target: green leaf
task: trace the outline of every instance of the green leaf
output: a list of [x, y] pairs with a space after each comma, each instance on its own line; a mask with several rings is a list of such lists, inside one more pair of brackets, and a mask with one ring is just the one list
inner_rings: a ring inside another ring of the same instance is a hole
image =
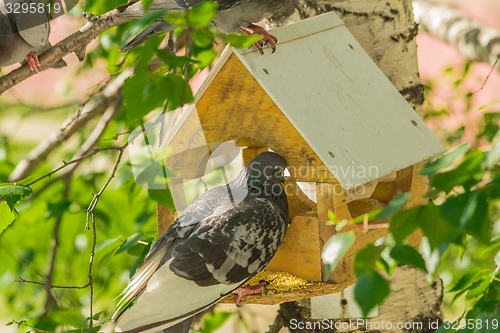
[[373, 243], [368, 244], [356, 254], [354, 262], [354, 270], [358, 278], [363, 272], [374, 269], [376, 263], [379, 259], [382, 252], [385, 248], [385, 246], [375, 246]]
[[169, 110], [173, 110], [177, 108], [182, 105], [192, 102], [193, 98], [193, 94], [190, 86], [184, 79], [181, 75], [173, 74], [169, 74], [163, 78], [162, 83], [165, 88], [164, 94], [165, 94], [169, 102]]
[[474, 282], [466, 294], [465, 298], [468, 299], [472, 299], [484, 294], [490, 285], [491, 281], [487, 278]]
[[500, 252], [499, 250], [495, 256], [494, 261], [495, 259], [495, 265], [496, 263], [497, 267], [500, 267]]
[[30, 196], [33, 192], [32, 188], [22, 185], [9, 185], [5, 186], [0, 186], [0, 196], [8, 205], [11, 211], [13, 211], [15, 206], [22, 198]]
[[247, 48], [253, 45], [263, 38], [262, 37], [262, 36], [251, 35], [237, 34], [227, 34], [225, 37], [225, 42], [235, 48]]
[[16, 220], [17, 216], [15, 212], [16, 211], [12, 211], [6, 202], [0, 202], [0, 235], [5, 231], [7, 227], [8, 227]]
[[205, 316], [203, 320], [201, 332], [205, 333], [209, 333], [214, 332], [227, 322], [227, 321], [233, 314], [234, 313], [223, 311], [216, 311], [212, 313]]
[[171, 209], [175, 209], [175, 207], [173, 199], [170, 191], [167, 187], [167, 189], [148, 189], [148, 194], [151, 199], [155, 201], [161, 205]]
[[425, 272], [427, 272], [426, 264], [421, 254], [414, 248], [407, 245], [397, 245], [391, 249], [390, 254], [391, 257], [396, 260], [400, 263], [404, 264], [408, 264], [420, 269]]
[[373, 269], [363, 272], [357, 279], [354, 291], [354, 298], [361, 309], [364, 317], [366, 317], [374, 308], [385, 300], [390, 293], [390, 287], [389, 282]]
[[[469, 188], [482, 178], [484, 173], [482, 163], [486, 156], [484, 152], [478, 149], [479, 150], [474, 150], [468, 153], [460, 164], [452, 170], [436, 174], [431, 180], [432, 186], [439, 190], [448, 192], [456, 186], [463, 185], [468, 185]], [[471, 184], [465, 184], [471, 181], [476, 181]]]
[[401, 211], [394, 215], [390, 222], [389, 229], [394, 238], [397, 243], [401, 243], [416, 230], [419, 226], [419, 222], [418, 215], [419, 217], [420, 208], [418, 207], [413, 208]]
[[48, 203], [47, 216], [45, 217], [50, 218], [57, 218], [61, 216], [66, 212], [67, 212], [71, 204], [71, 202], [67, 200], [63, 200], [55, 203]]
[[163, 78], [159, 75], [155, 75], [142, 71], [138, 71], [126, 80], [124, 86], [123, 91], [126, 119], [127, 117], [127, 124], [129, 128], [136, 126], [138, 121], [142, 119], [145, 115], [154, 109], [163, 106], [167, 97], [166, 92], [167, 88], [163, 82]]
[[188, 57], [180, 56], [178, 56], [169, 52], [163, 51], [165, 50], [158, 49], [156, 52], [158, 57], [167, 65], [170, 67], [180, 67], [188, 65], [194, 64], [197, 62], [196, 61]]
[[472, 192], [466, 192], [454, 197], [449, 198], [440, 206], [441, 216], [447, 221], [448, 225], [455, 227], [455, 232], [449, 235], [450, 241], [455, 241], [464, 237], [466, 232], [478, 240], [485, 244], [489, 244], [493, 227], [493, 222], [490, 217], [489, 210], [488, 197], [483, 189]]
[[465, 225], [467, 232], [475, 238], [485, 244], [489, 244], [491, 241], [493, 226], [493, 221], [490, 216], [489, 211], [489, 199], [483, 191], [477, 191], [472, 194], [469, 200], [464, 208], [464, 212], [460, 221], [461, 224]]
[[454, 163], [457, 159], [465, 154], [468, 148], [468, 144], [463, 144], [452, 151], [445, 154], [440, 157], [434, 161], [427, 164], [420, 170], [420, 174], [431, 176], [435, 174], [441, 170], [448, 167]]
[[200, 52], [196, 54], [195, 58], [199, 61], [198, 65], [199, 69], [202, 69], [207, 67], [211, 65], [214, 61], [218, 55], [218, 52], [212, 49], [208, 49]]
[[116, 252], [115, 254], [118, 254], [123, 252], [127, 250], [138, 243], [138, 241], [142, 239], [144, 236], [145, 235], [141, 233], [137, 233], [133, 235], [127, 238], [127, 239], [119, 248]]
[[398, 195], [377, 215], [377, 219], [387, 218], [388, 217], [392, 216], [397, 212], [401, 210], [410, 198], [411, 194], [409, 193], [398, 193]]
[[491, 150], [488, 152], [486, 157], [485, 164], [487, 168], [491, 169], [500, 162], [500, 131], [498, 131], [496, 135], [492, 144]]
[[114, 244], [119, 240], [121, 239], [121, 236], [119, 236], [113, 239], [108, 239], [101, 241], [97, 242], [95, 249], [95, 253], [98, 253], [103, 250]]
[[212, 46], [213, 42], [213, 36], [209, 29], [204, 29], [202, 30], [195, 31], [191, 33], [191, 37], [195, 45], [201, 48], [208, 48]]
[[467, 288], [475, 282], [480, 274], [481, 270], [477, 268], [472, 267], [463, 275], [461, 277], [454, 286], [450, 290], [450, 292], [457, 292]]
[[340, 233], [333, 236], [329, 239], [325, 245], [321, 256], [323, 263], [325, 266], [325, 273], [323, 279], [325, 283], [327, 281], [331, 273], [335, 268], [343, 257], [353, 245], [356, 239], [355, 233], [352, 231]]
[[451, 225], [441, 216], [440, 207], [430, 204], [421, 208], [419, 216], [420, 223], [422, 230], [427, 238], [430, 246], [432, 250], [444, 245], [457, 241], [456, 233], [457, 235], [458, 226]]
[[189, 26], [195, 29], [201, 29], [207, 27], [211, 23], [217, 12], [218, 4], [215, 2], [209, 1], [205, 1], [191, 8], [187, 14], [187, 19]]
[[147, 11], [150, 7], [153, 2], [153, 0], [141, 0], [143, 8]]

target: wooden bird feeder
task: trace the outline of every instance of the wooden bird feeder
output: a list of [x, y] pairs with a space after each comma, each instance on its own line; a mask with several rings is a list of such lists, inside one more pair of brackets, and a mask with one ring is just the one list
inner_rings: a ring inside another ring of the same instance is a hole
[[[417, 173], [421, 162], [445, 150], [421, 119], [364, 51], [336, 14], [329, 13], [273, 30], [279, 41], [277, 51], [272, 55], [267, 49], [263, 56], [253, 49], [243, 50], [227, 48], [196, 95], [194, 103], [177, 114], [178, 119], [164, 142], [171, 150], [165, 166], [178, 177], [169, 185], [173, 190], [182, 180], [201, 177], [211, 153], [224, 142], [232, 142], [241, 147], [245, 164], [262, 151], [271, 149], [285, 158], [289, 166], [290, 177], [285, 184], [289, 200], [290, 226], [282, 246], [266, 269], [270, 271], [285, 271], [311, 282], [304, 289], [272, 295], [247, 296], [242, 301], [246, 303], [273, 304], [337, 292], [352, 284], [355, 280], [352, 265], [355, 253], [367, 243], [374, 241], [387, 232], [384, 228], [363, 232], [359, 227], [349, 226], [339, 231], [355, 230], [358, 239], [331, 276], [328, 283], [323, 283], [323, 266], [321, 262], [321, 252], [324, 244], [336, 232], [334, 226], [326, 224], [329, 209], [336, 213], [337, 219], [350, 219], [384, 206], [399, 192], [410, 192], [412, 196], [407, 206], [419, 204], [426, 189], [425, 179]], [[160, 205], [158, 211], [160, 234], [174, 221], [175, 214]]]

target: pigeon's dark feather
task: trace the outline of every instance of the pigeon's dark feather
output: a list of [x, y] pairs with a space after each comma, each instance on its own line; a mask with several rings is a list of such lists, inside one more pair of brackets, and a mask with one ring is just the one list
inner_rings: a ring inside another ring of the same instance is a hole
[[282, 185], [282, 173], [287, 163], [278, 155], [273, 153], [262, 153], [245, 167], [235, 180], [226, 185], [209, 190], [199, 197], [185, 210], [156, 243], [128, 285], [113, 317], [113, 321], [118, 321], [117, 331], [134, 332], [154, 332], [167, 327], [171, 327], [207, 308], [238, 287], [265, 267], [281, 244], [286, 231], [288, 220], [288, 209], [285, 191]]
[[[286, 225], [285, 218], [276, 205], [264, 199], [258, 198], [249, 198], [228, 210], [223, 214], [209, 218], [203, 222], [205, 226], [194, 231], [191, 236], [174, 246], [173, 259], [169, 266], [177, 274], [196, 283], [201, 286], [223, 283], [229, 284], [245, 281], [262, 269], [276, 251], [278, 246], [281, 242], [285, 232], [282, 227]], [[256, 247], [262, 243], [262, 247]]]

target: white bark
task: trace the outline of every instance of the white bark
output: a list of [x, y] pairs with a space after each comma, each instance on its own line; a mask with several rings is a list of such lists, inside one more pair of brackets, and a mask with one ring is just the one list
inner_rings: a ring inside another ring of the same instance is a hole
[[415, 19], [425, 31], [437, 38], [442, 40], [456, 47], [463, 56], [474, 61], [486, 62], [500, 70], [500, 61], [498, 60], [500, 56], [500, 30], [489, 26], [477, 20], [465, 17], [463, 13], [448, 5], [438, 4], [425, 0], [414, 0], [413, 2]]

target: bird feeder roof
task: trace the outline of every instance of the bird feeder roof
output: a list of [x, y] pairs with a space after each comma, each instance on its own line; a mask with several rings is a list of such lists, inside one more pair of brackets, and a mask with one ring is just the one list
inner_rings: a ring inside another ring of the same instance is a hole
[[[230, 57], [235, 55], [297, 130], [345, 189], [350, 189], [427, 159], [444, 151], [444, 147], [430, 131], [419, 116], [362, 48], [335, 13], [329, 13], [278, 28], [270, 32], [280, 40], [276, 52], [272, 55], [268, 49], [263, 56], [253, 48], [241, 50], [227, 47], [197, 94], [195, 100], [199, 100], [205, 93], [208, 87], [218, 81], [218, 74]], [[244, 91], [227, 91], [227, 94], [244, 94]]]

